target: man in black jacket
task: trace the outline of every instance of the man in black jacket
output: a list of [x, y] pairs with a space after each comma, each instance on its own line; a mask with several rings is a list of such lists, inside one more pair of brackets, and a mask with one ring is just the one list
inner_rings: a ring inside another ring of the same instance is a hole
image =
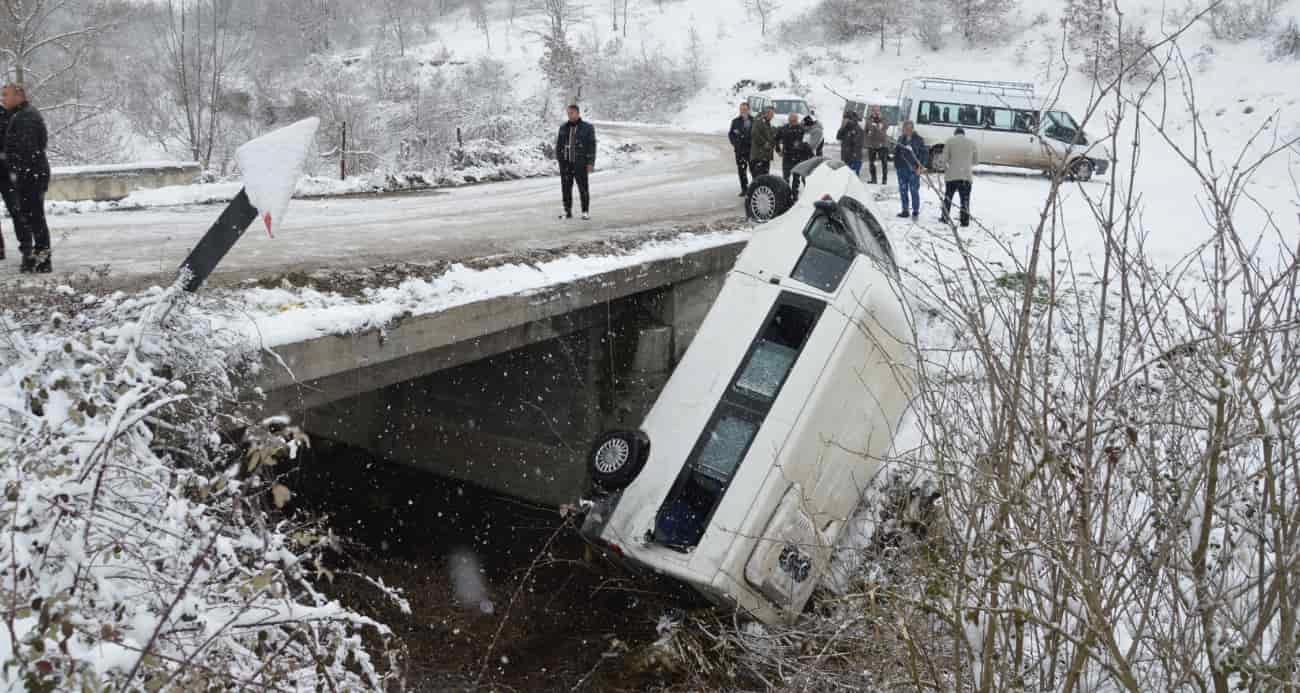
[[749, 183], [748, 174], [751, 149], [751, 133], [753, 122], [750, 112], [750, 105], [746, 102], [742, 102], [739, 106], [739, 115], [731, 121], [729, 132], [729, 139], [733, 148], [741, 187], [740, 197], [744, 197], [748, 188]]
[[567, 107], [568, 120], [560, 127], [556, 142], [556, 157], [559, 163], [561, 176], [564, 211], [560, 218], [565, 219], [572, 219], [572, 190], [574, 182], [578, 185], [583, 220], [589, 220], [589, 175], [594, 167], [597, 143], [594, 127], [581, 119], [580, 111], [576, 103]]
[[794, 167], [809, 158], [811, 154], [804, 142], [805, 131], [798, 114], [791, 113], [787, 124], [776, 130], [776, 152], [782, 155], [782, 176], [787, 184], [791, 185], [792, 196], [797, 199], [800, 186], [800, 179], [793, 174]]
[[47, 130], [39, 111], [27, 101], [25, 90], [21, 85], [10, 83], [3, 88], [3, 105], [8, 117], [4, 138], [4, 167], [7, 171], [8, 184], [6, 202], [10, 207], [23, 259], [20, 271], [47, 273], [52, 271], [49, 231], [45, 221], [44, 198], [50, 179], [50, 167], [46, 156]]

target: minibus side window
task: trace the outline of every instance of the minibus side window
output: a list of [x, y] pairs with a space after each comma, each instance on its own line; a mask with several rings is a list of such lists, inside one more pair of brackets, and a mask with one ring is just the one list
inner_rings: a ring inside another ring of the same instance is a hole
[[655, 542], [681, 550], [698, 545], [714, 512], [767, 417], [825, 307], [824, 302], [787, 292], [781, 294], [762, 329], [753, 342], [684, 464], [672, 489], [657, 512], [651, 537]]

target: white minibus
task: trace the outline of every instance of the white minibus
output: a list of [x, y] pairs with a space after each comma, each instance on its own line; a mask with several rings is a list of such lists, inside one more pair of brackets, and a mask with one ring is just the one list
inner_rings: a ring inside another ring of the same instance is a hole
[[797, 172], [806, 177], [806, 192], [789, 208], [755, 231], [690, 345], [638, 431], [613, 431], [598, 438], [588, 460], [596, 495], [584, 519], [583, 534], [626, 562], [689, 586], [708, 599], [766, 623], [789, 622], [800, 613], [829, 564], [832, 551], [891, 446], [896, 429], [911, 399], [914, 357], [898, 289], [895, 257], [865, 185], [844, 165], [818, 158], [805, 162]]

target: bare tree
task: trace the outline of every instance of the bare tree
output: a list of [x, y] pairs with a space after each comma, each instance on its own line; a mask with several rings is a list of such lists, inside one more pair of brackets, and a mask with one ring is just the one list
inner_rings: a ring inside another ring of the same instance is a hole
[[492, 50], [491, 46], [490, 23], [485, 0], [470, 0], [469, 5], [470, 14], [476, 26], [484, 36], [486, 48], [489, 52]]
[[1005, 25], [1007, 17], [1017, 4], [1017, 0], [945, 0], [948, 12], [960, 34], [967, 43], [975, 43], [995, 39]]
[[141, 90], [140, 99], [132, 110], [137, 124], [162, 144], [179, 143], [194, 160], [207, 167], [223, 133], [223, 100], [226, 96], [228, 75], [245, 61], [248, 45], [242, 30], [234, 24], [233, 0], [168, 0], [160, 12], [155, 25], [154, 56], [160, 69], [157, 73], [157, 93], [150, 93], [152, 89]]
[[[6, 59], [14, 80], [35, 89], [74, 70], [84, 57], [92, 39], [107, 29], [102, 0], [0, 0], [0, 54]], [[67, 20], [77, 20], [68, 29], [57, 28]]]
[[580, 55], [570, 42], [569, 28], [585, 15], [586, 5], [578, 0], [533, 0], [530, 9], [540, 15], [539, 27], [531, 32], [543, 42], [544, 52], [540, 62], [542, 68], [552, 85], [566, 92], [566, 98], [577, 99], [581, 94], [584, 67]]
[[780, 4], [775, 0], [744, 0], [744, 5], [748, 13], [759, 20], [761, 35], [765, 36], [769, 21], [773, 13], [780, 8]]

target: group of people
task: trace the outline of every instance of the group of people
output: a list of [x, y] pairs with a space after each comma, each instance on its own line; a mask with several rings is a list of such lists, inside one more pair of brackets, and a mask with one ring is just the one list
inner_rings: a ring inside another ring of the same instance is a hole
[[[25, 89], [21, 84], [11, 83], [3, 87], [0, 115], [0, 171], [0, 194], [14, 227], [22, 258], [20, 271], [24, 273], [48, 273], [52, 271], [50, 236], [44, 213], [44, 198], [50, 182], [50, 168], [46, 154], [48, 133], [40, 112], [28, 101]], [[5, 258], [3, 238], [0, 234], [0, 260]]]
[[[824, 140], [822, 127], [813, 113], [801, 119], [792, 113], [787, 124], [773, 128], [774, 108], [768, 105], [757, 118], [752, 116], [748, 102], [742, 102], [729, 130], [729, 139], [733, 147], [742, 197], [748, 192], [750, 174], [756, 177], [767, 174], [776, 155], [781, 155], [782, 175], [796, 199], [801, 181], [792, 171], [798, 164], [814, 156], [821, 156]], [[864, 150], [867, 156], [869, 183], [887, 185], [891, 142], [879, 110], [870, 112], [866, 123], [860, 125], [858, 113], [845, 111], [835, 138], [840, 142], [840, 160], [861, 177]], [[892, 154], [902, 209], [898, 217], [916, 219], [919, 215], [922, 177], [930, 167], [930, 149], [909, 120], [901, 124], [899, 136], [893, 143]], [[978, 162], [977, 144], [958, 127], [944, 144], [943, 153], [946, 164], [942, 220], [948, 224], [954, 196], [960, 198], [960, 225], [969, 226], [973, 166]]]

